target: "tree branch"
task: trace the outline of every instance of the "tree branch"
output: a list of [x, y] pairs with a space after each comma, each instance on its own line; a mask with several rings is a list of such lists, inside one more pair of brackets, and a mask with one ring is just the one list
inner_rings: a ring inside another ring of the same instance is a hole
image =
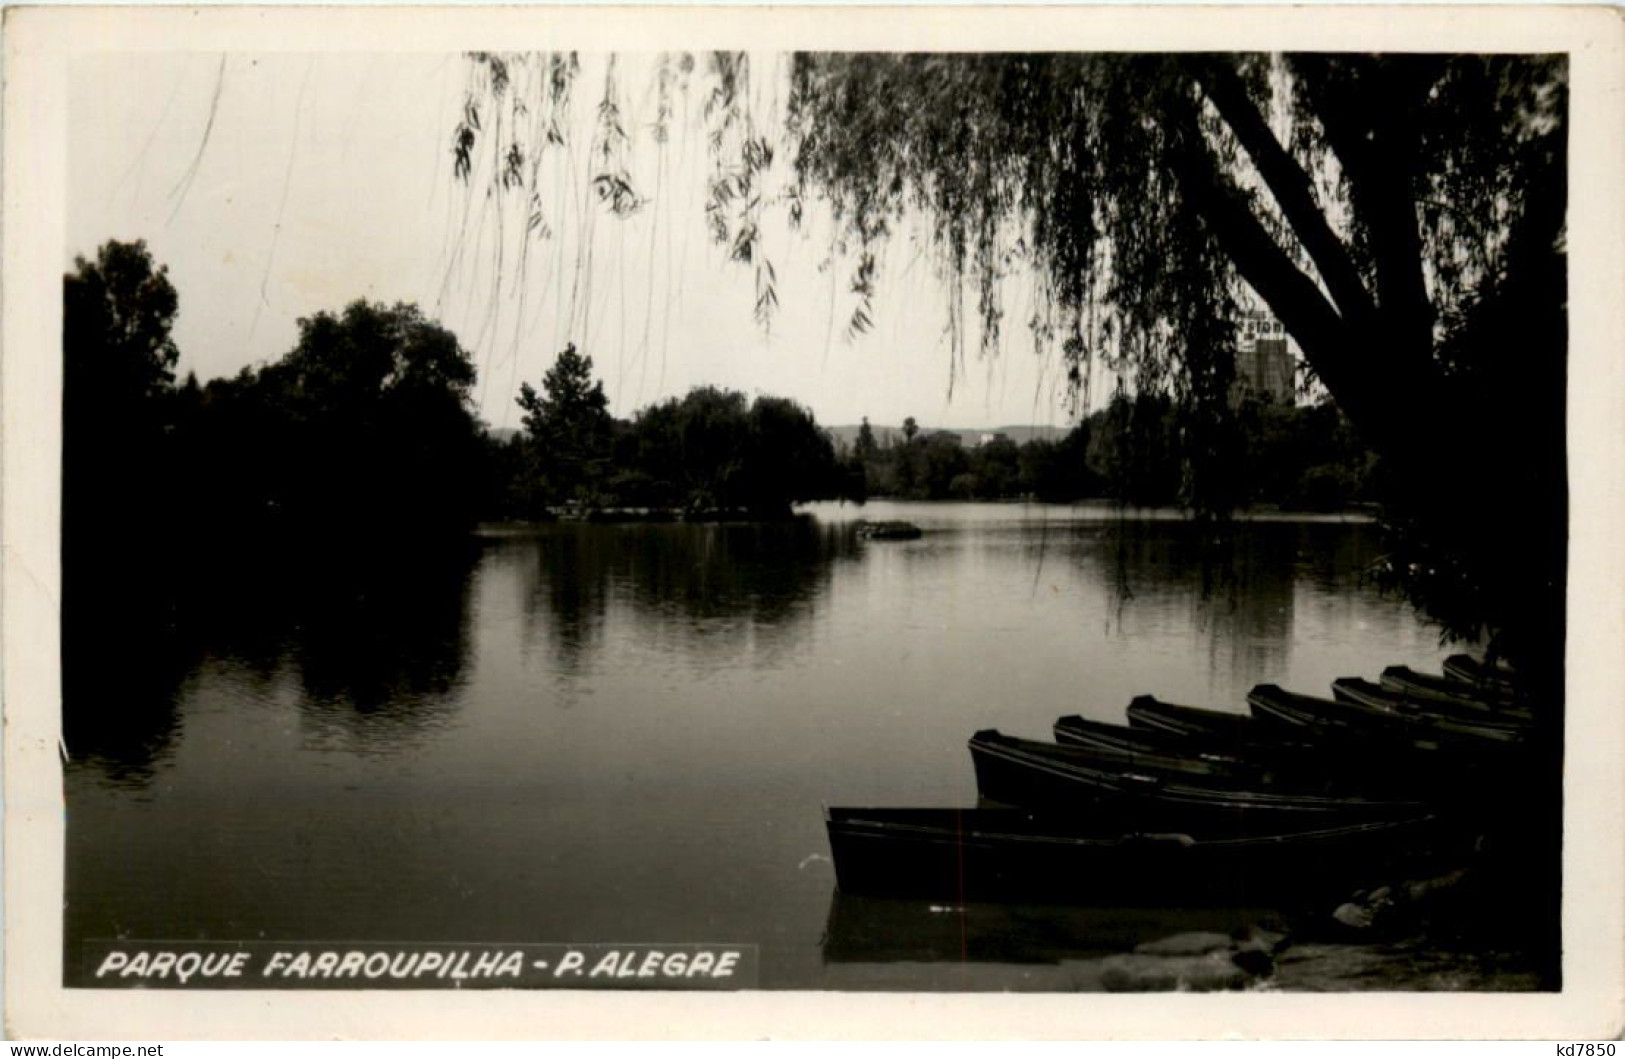
[[1368, 184], [1367, 213], [1377, 280], [1379, 305], [1387, 327], [1412, 356], [1431, 361], [1433, 308], [1427, 296], [1423, 268], [1423, 252], [1415, 199], [1415, 172], [1417, 167], [1418, 135], [1412, 112], [1422, 98], [1430, 79], [1415, 67], [1402, 66], [1382, 82], [1370, 146], [1369, 164], [1363, 165], [1359, 179]]
[[1377, 287], [1378, 311], [1388, 353], [1407, 358], [1418, 370], [1431, 358], [1433, 310], [1426, 293], [1414, 179], [1418, 142], [1411, 112], [1434, 77], [1423, 57], [1344, 62], [1345, 80], [1320, 76], [1316, 112], [1350, 185], [1352, 205], [1359, 223], [1368, 234]]
[[1395, 398], [1384, 375], [1360, 359], [1359, 352], [1367, 343], [1367, 332], [1341, 317], [1317, 284], [1297, 266], [1268, 233], [1234, 184], [1224, 175], [1196, 125], [1194, 113], [1174, 117], [1172, 163], [1183, 194], [1201, 216], [1226, 256], [1299, 344], [1307, 360], [1336, 397], [1344, 412], [1373, 446], [1386, 451], [1395, 441], [1403, 425], [1394, 414]]
[[1248, 94], [1230, 59], [1214, 58], [1195, 64], [1196, 76], [1203, 91], [1241, 143], [1324, 282], [1344, 319], [1361, 326], [1374, 315], [1375, 306], [1349, 253], [1314, 199], [1310, 177], [1281, 145]]

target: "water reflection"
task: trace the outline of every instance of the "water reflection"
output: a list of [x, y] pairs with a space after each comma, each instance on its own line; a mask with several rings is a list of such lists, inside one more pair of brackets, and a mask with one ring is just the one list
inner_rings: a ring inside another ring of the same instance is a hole
[[150, 615], [112, 607], [92, 621], [78, 605], [64, 607], [62, 650], [63, 741], [70, 760], [84, 762], [100, 771], [111, 785], [139, 787], [148, 784], [172, 754], [180, 727], [175, 701], [193, 662]]
[[1290, 523], [1264, 523], [1217, 527], [1182, 521], [1150, 520], [1117, 516], [1094, 521], [1041, 525], [1012, 538], [1014, 548], [1033, 568], [1035, 585], [1075, 571], [1087, 592], [1106, 602], [1106, 633], [1115, 638], [1129, 641], [1188, 635], [1206, 657], [1209, 674], [1225, 683], [1257, 683], [1275, 679], [1290, 666], [1301, 555], [1317, 553], [1321, 543], [1305, 537], [1314, 527]]
[[111, 785], [142, 787], [171, 759], [182, 728], [175, 702], [199, 658], [198, 646], [176, 632], [184, 621], [165, 553], [142, 534], [131, 534], [128, 540], [115, 536], [96, 549], [84, 542], [64, 543], [63, 600], [61, 615], [61, 690], [64, 703], [62, 737], [70, 762], [86, 761], [102, 772]]
[[815, 613], [817, 601], [827, 594], [834, 564], [860, 554], [852, 528], [802, 518], [770, 523], [590, 525], [567, 524], [539, 527], [533, 537], [501, 543], [497, 565], [517, 575], [524, 585], [522, 598], [527, 642], [546, 644], [561, 676], [584, 674], [602, 647], [610, 611], [630, 621], [642, 643], [657, 650], [663, 645], [715, 658], [735, 657], [743, 649], [771, 654], [788, 648]]
[[337, 572], [299, 589], [301, 604], [291, 617], [287, 658], [299, 674], [301, 718], [313, 742], [321, 746], [378, 752], [419, 742], [423, 735], [445, 725], [457, 702], [453, 692], [463, 680], [471, 652], [467, 636], [476, 552], [454, 547], [447, 556], [434, 558], [387, 551], [339, 576]]
[[501, 545], [500, 563], [515, 566], [524, 589], [523, 604], [528, 640], [534, 641], [540, 632], [551, 642], [557, 667], [566, 674], [581, 671], [584, 654], [597, 640], [607, 604], [609, 578], [617, 543], [615, 531], [605, 527], [577, 524], [542, 527], [535, 537]]
[[176, 708], [189, 682], [224, 669], [226, 683], [266, 700], [287, 684], [295, 687], [300, 717], [313, 747], [382, 750], [414, 742], [422, 732], [444, 724], [467, 663], [471, 575], [479, 554], [461, 541], [416, 552], [371, 541], [296, 551], [269, 547], [231, 551], [221, 546], [178, 563], [163, 581], [143, 577], [139, 592], [129, 579], [78, 585], [65, 602], [63, 626], [63, 732], [72, 758], [99, 768], [110, 783], [149, 783], [169, 755], [184, 723]]
[[[772, 670], [818, 647], [812, 638], [862, 619], [893, 643], [952, 614], [941, 641], [957, 651], [1006, 649], [1039, 653], [1039, 623], [1075, 623], [1075, 612], [1051, 617], [1034, 603], [1040, 591], [1068, 591], [1104, 607], [1108, 638], [1131, 644], [1186, 637], [1215, 688], [1277, 680], [1292, 667], [1300, 597], [1305, 591], [1353, 610], [1371, 543], [1360, 525], [1251, 522], [1224, 533], [1179, 520], [1104, 517], [958, 517], [940, 508], [925, 538], [909, 542], [860, 542], [851, 522], [804, 518], [773, 524], [552, 525], [524, 537], [408, 549], [374, 537], [295, 552], [254, 542], [172, 562], [159, 580], [150, 569], [77, 587], [64, 611], [64, 734], [73, 757], [95, 762], [112, 782], [144, 784], [168, 758], [185, 722], [174, 705], [206, 664], [253, 701], [293, 700], [310, 747], [388, 753], [450, 724], [471, 665], [471, 619], [480, 593], [518, 590], [525, 645], [543, 648], [548, 678], [589, 693], [594, 666], [622, 664], [632, 644], [701, 677], [737, 667]], [[1000, 587], [964, 601], [978, 611], [966, 622], [955, 584]], [[839, 577], [848, 621], [831, 623], [831, 596]], [[1403, 626], [1402, 615], [1364, 608], [1359, 618]], [[917, 599], [913, 614], [882, 601]]]

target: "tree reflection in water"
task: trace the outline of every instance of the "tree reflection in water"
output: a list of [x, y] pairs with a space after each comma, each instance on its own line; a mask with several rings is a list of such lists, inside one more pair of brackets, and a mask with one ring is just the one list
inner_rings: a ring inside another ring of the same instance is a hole
[[625, 610], [646, 643], [679, 635], [688, 651], [701, 644], [708, 650], [730, 656], [748, 644], [736, 634], [749, 630], [748, 647], [771, 651], [789, 644], [828, 588], [834, 563], [860, 554], [852, 527], [799, 518], [775, 522], [599, 525], [570, 523], [538, 527], [533, 536], [505, 544], [499, 562], [519, 566], [525, 586], [523, 611], [528, 640], [550, 643], [558, 671], [567, 675], [581, 672], [599, 646], [606, 615], [612, 606]]
[[301, 720], [313, 745], [377, 751], [413, 742], [421, 732], [445, 724], [467, 662], [469, 595], [478, 547], [460, 540], [432, 542], [419, 547], [368, 538], [291, 547], [218, 545], [173, 562], [117, 571], [105, 568], [70, 581], [63, 612], [63, 735], [71, 760], [89, 763], [115, 784], [145, 786], [162, 767], [181, 731], [176, 706], [188, 679], [205, 666], [223, 664], [262, 688], [289, 681], [296, 685]]

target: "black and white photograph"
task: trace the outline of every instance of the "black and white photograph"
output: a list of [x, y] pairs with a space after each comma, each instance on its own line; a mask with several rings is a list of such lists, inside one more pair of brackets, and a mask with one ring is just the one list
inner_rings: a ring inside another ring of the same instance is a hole
[[[8, 196], [7, 282], [6, 391], [8, 968], [54, 998], [27, 1028], [132, 1002], [203, 1012], [246, 989], [294, 1005], [333, 994], [433, 1012], [442, 1000], [550, 1003], [626, 991], [702, 1008], [736, 995], [923, 995], [1069, 995], [1159, 1028], [1131, 994], [1218, 994], [1267, 1036], [1270, 1004], [1390, 998], [1421, 1027], [1440, 993], [1484, 997], [1487, 1033], [1524, 1010], [1617, 1029], [1621, 900], [1618, 548], [1620, 367], [1618, 158], [1600, 183], [1587, 168], [1618, 135], [1619, 23], [1599, 11], [1263, 12], [1173, 11], [582, 8], [470, 11], [29, 10], [8, 19], [7, 186], [30, 186], [37, 212]], [[1043, 1022], [981, 1031], [1043, 1037]]]

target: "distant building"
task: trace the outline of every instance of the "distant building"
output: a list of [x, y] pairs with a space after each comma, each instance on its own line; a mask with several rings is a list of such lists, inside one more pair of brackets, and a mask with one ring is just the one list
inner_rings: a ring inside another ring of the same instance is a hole
[[962, 445], [963, 440], [960, 432], [947, 430], [935, 430], [928, 435], [929, 440], [934, 443], [946, 444], [958, 447]]
[[979, 447], [998, 442], [1005, 442], [1010, 440], [1009, 435], [1004, 432], [980, 432], [977, 438], [976, 446]]
[[1267, 312], [1249, 311], [1243, 314], [1238, 324], [1235, 379], [1232, 400], [1237, 403], [1249, 396], [1287, 405], [1295, 404], [1295, 363], [1284, 327]]

